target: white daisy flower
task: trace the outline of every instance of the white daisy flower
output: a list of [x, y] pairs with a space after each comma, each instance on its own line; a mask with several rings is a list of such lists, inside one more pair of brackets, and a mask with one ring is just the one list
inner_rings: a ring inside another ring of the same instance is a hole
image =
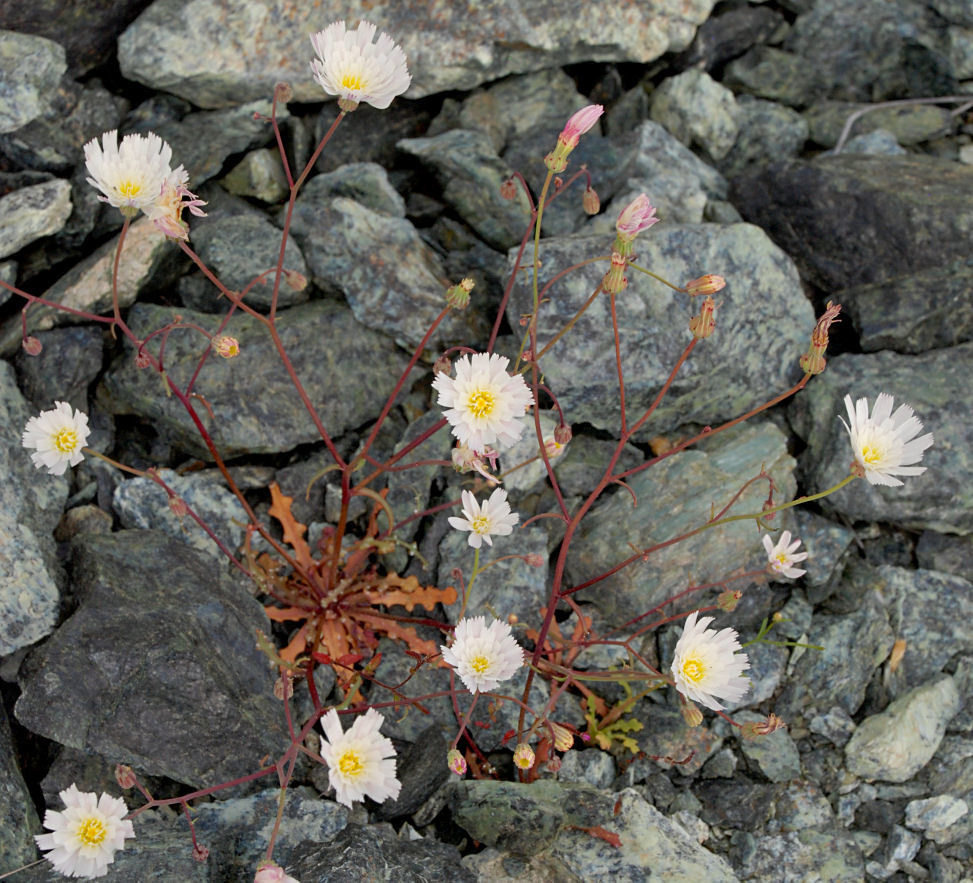
[[338, 802], [350, 807], [354, 801], [361, 801], [367, 796], [378, 803], [398, 796], [401, 785], [396, 776], [395, 749], [390, 739], [378, 733], [385, 719], [377, 710], [371, 709], [357, 717], [349, 730], [343, 732], [337, 711], [332, 708], [321, 721], [326, 736], [321, 739], [321, 754], [329, 768], [329, 782], [335, 790]]
[[717, 701], [717, 697], [731, 701], [739, 700], [748, 692], [750, 681], [742, 672], [750, 667], [747, 655], [741, 651], [736, 631], [730, 628], [715, 630], [706, 628], [714, 617], [706, 617], [697, 622], [698, 611], [694, 611], [686, 620], [683, 633], [676, 645], [671, 669], [677, 690], [689, 699], [714, 710], [720, 710], [724, 707]]
[[100, 146], [96, 137], [84, 146], [86, 166], [90, 176], [85, 180], [104, 194], [99, 199], [119, 208], [128, 216], [134, 216], [140, 208], [144, 210], [155, 204], [162, 194], [164, 184], [171, 173], [170, 161], [172, 152], [170, 146], [153, 132], [146, 135], [132, 134], [125, 136], [119, 146], [116, 129], [103, 134]]
[[46, 810], [43, 826], [53, 832], [34, 836], [38, 847], [45, 852], [45, 858], [62, 874], [69, 877], [94, 878], [104, 876], [117, 850], [124, 848], [124, 840], [135, 836], [132, 822], [123, 818], [129, 813], [124, 800], [103, 793], [100, 797], [91, 792], [80, 792], [74, 783], [59, 795], [65, 806], [63, 811]]
[[926, 467], [915, 466], [922, 458], [923, 452], [933, 444], [933, 435], [929, 433], [916, 438], [923, 427], [910, 406], [902, 404], [893, 412], [893, 395], [880, 392], [870, 418], [867, 398], [860, 398], [853, 404], [850, 394], [845, 396], [844, 401], [850, 424], [841, 419], [850, 437], [855, 459], [864, 471], [864, 477], [873, 485], [900, 486], [904, 483], [892, 476], [898, 475], [918, 475], [925, 471]]
[[462, 357], [455, 362], [456, 374], [455, 380], [443, 372], [436, 375], [432, 385], [439, 394], [437, 403], [446, 408], [445, 416], [452, 427], [452, 433], [463, 444], [480, 453], [495, 442], [508, 448], [519, 439], [525, 425], [519, 418], [532, 403], [532, 395], [521, 374], [509, 376], [505, 371], [510, 360], [497, 354], [479, 353]]
[[353, 111], [362, 100], [379, 109], [387, 109], [393, 98], [407, 90], [411, 82], [405, 54], [389, 35], [383, 32], [374, 44], [376, 25], [363, 20], [355, 30], [347, 30], [344, 21], [335, 21], [324, 30], [311, 34], [312, 45], [318, 57], [310, 63], [315, 81], [329, 94], [339, 96], [339, 107], [345, 111]]
[[524, 663], [524, 652], [513, 636], [509, 624], [493, 619], [488, 627], [484, 616], [462, 619], [454, 629], [453, 641], [451, 647], [441, 646], [442, 659], [454, 669], [470, 693], [491, 691], [500, 683], [512, 677]]
[[470, 491], [462, 491], [462, 497], [464, 518], [448, 517], [449, 524], [457, 530], [470, 531], [468, 542], [471, 547], [479, 549], [483, 541], [492, 546], [492, 536], [505, 536], [511, 534], [513, 527], [519, 520], [519, 515], [512, 512], [507, 500], [507, 493], [501, 488], [497, 487], [486, 501], [481, 506]]
[[51, 474], [60, 475], [64, 473], [68, 465], [74, 466], [84, 460], [82, 450], [90, 433], [87, 416], [83, 411], [73, 409], [69, 403], [57, 401], [54, 408], [29, 419], [22, 435], [22, 446], [35, 451], [31, 457], [36, 468], [46, 467]]
[[806, 570], [795, 568], [794, 564], [805, 560], [808, 556], [807, 552], [796, 553], [801, 544], [801, 540], [797, 538], [791, 543], [791, 533], [785, 529], [781, 534], [777, 543], [773, 544], [770, 536], [765, 534], [762, 539], [767, 554], [770, 570], [774, 573], [791, 578], [796, 578], [806, 573]]

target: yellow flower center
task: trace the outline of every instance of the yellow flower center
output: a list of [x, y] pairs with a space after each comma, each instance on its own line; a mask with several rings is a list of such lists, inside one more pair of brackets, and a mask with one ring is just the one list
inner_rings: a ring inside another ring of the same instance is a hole
[[882, 453], [878, 448], [870, 444], [864, 446], [862, 450], [862, 456], [863, 462], [867, 465], [874, 465], [882, 459]]
[[118, 184], [117, 188], [119, 193], [126, 198], [133, 198], [139, 195], [142, 190], [142, 185], [138, 181], [126, 180]]
[[365, 87], [363, 79], [360, 74], [354, 73], [347, 73], [342, 76], [340, 83], [343, 89], [351, 91], [363, 91]]
[[65, 427], [54, 434], [52, 441], [55, 448], [62, 453], [70, 453], [74, 452], [78, 444], [78, 436], [74, 429]]
[[490, 390], [482, 389], [475, 392], [469, 397], [468, 404], [469, 409], [475, 417], [480, 418], [489, 416], [495, 408], [496, 404], [496, 397]]
[[97, 845], [101, 843], [106, 839], [108, 832], [102, 821], [96, 818], [91, 817], [84, 820], [81, 824], [78, 830], [78, 838], [86, 845]]
[[784, 553], [779, 553], [776, 557], [777, 562], [782, 566], [786, 566], [788, 563], [788, 556]]
[[340, 757], [338, 763], [338, 767], [342, 774], [353, 777], [360, 775], [364, 770], [364, 766], [360, 757], [354, 750], [347, 750]]
[[690, 657], [684, 662], [682, 667], [683, 675], [690, 681], [694, 683], [698, 683], [705, 677], [706, 671], [706, 667], [703, 661], [698, 657]]
[[489, 522], [487, 518], [483, 516], [479, 516], [471, 521], [471, 525], [472, 531], [478, 534], [482, 534], [489, 531]]
[[481, 675], [489, 669], [489, 660], [484, 656], [480, 655], [475, 657], [470, 661], [470, 665], [474, 672]]

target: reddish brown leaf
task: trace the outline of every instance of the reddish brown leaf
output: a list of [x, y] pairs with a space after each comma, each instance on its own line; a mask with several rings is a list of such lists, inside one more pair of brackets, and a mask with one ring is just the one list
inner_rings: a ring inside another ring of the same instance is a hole
[[310, 550], [304, 538], [306, 526], [295, 519], [291, 512], [292, 497], [284, 496], [276, 482], [271, 482], [270, 487], [272, 503], [268, 513], [277, 519], [281, 525], [284, 539], [294, 550], [295, 558], [300, 566], [306, 570], [310, 570], [315, 565]]

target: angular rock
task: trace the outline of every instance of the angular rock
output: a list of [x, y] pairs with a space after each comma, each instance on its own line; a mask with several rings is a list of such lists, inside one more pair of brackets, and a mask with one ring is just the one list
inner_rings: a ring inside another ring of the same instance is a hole
[[720, 168], [729, 176], [739, 174], [747, 165], [775, 160], [798, 155], [807, 139], [809, 130], [806, 120], [794, 110], [781, 104], [747, 96], [741, 96], [736, 103], [740, 130], [733, 147], [720, 163]]
[[[561, 65], [590, 60], [647, 62], [669, 51], [684, 49], [713, 7], [713, 0], [687, 0], [676, 7], [667, 2], [646, 2], [635, 8], [610, 9], [593, 18], [585, 6], [563, 7], [553, 22], [545, 8], [522, 3], [488, 10], [471, 2], [437, 2], [417, 8], [389, 5], [378, 10], [367, 3], [336, 4], [296, 9], [285, 0], [273, 0], [259, 7], [214, 5], [183, 0], [157, 0], [119, 37], [119, 63], [124, 77], [153, 87], [165, 89], [207, 108], [270, 96], [277, 81], [290, 81], [296, 102], [319, 102], [327, 97], [307, 71], [313, 53], [307, 36], [337, 19], [375, 19], [405, 51], [413, 80], [407, 95], [412, 98], [455, 89], [468, 89], [503, 76], [548, 67], [553, 56]], [[201, 55], [190, 47], [202, 44], [218, 49]]]
[[[295, 207], [292, 233], [301, 246], [316, 284], [330, 291], [338, 291], [345, 295], [357, 320], [363, 325], [393, 337], [398, 343], [411, 349], [421, 341], [435, 319], [445, 307], [445, 293], [455, 282], [446, 279], [438, 257], [422, 240], [410, 221], [371, 210], [350, 199], [340, 197], [319, 199], [313, 194], [300, 196]], [[484, 321], [474, 310], [452, 311], [437, 329], [429, 345], [435, 347], [440, 342], [467, 343], [477, 338], [476, 325]]]
[[50, 409], [57, 400], [69, 402], [75, 407], [88, 412], [88, 387], [102, 369], [104, 341], [101, 327], [75, 326], [42, 331], [36, 334], [44, 349], [36, 356], [31, 356], [22, 350], [17, 355], [15, 362], [21, 387], [37, 411]]
[[769, 836], [763, 835], [756, 837], [753, 849], [749, 850], [742, 863], [743, 879], [750, 880], [774, 879], [780, 883], [802, 883], [813, 879], [826, 880], [830, 883], [856, 883], [864, 879], [864, 865], [861, 849], [852, 832], [832, 828], [825, 830], [810, 830]]
[[722, 81], [725, 86], [792, 107], [801, 107], [809, 103], [820, 91], [823, 77], [801, 57], [770, 46], [758, 45], [742, 56], [727, 65]]
[[29, 792], [17, 764], [15, 748], [5, 709], [0, 709], [0, 777], [0, 853], [3, 857], [3, 871], [33, 862], [36, 856], [36, 847], [32, 836], [41, 833], [42, 829]]
[[[347, 309], [332, 301], [315, 301], [286, 310], [277, 317], [276, 328], [299, 379], [330, 434], [334, 437], [378, 414], [388, 390], [407, 362], [382, 337], [358, 324]], [[255, 319], [238, 313], [232, 317], [224, 332], [239, 339], [241, 353], [234, 360], [210, 359], [201, 371], [195, 390], [212, 406], [216, 422], [211, 421], [205, 408], [199, 410], [223, 456], [289, 451], [298, 445], [321, 440], [320, 436], [297, 393], [264, 326]], [[179, 400], [161, 394], [159, 377], [150, 369], [136, 370], [130, 354], [121, 356], [105, 377], [106, 406], [114, 413], [134, 413], [152, 420], [161, 436], [199, 457], [209, 456], [196, 429]], [[195, 333], [171, 334], [166, 350], [166, 370], [175, 383], [184, 388], [208, 344]], [[129, 326], [141, 337], [171, 322], [175, 315], [215, 332], [217, 318], [194, 312], [139, 304], [129, 313]], [[383, 352], [383, 361], [360, 358], [366, 352]], [[250, 381], [257, 383], [251, 395], [240, 395]]]
[[[787, 729], [779, 729], [773, 733], [757, 739], [750, 740], [741, 738], [739, 742], [740, 750], [757, 769], [772, 782], [787, 782], [801, 777], [800, 758], [796, 744]], [[734, 717], [735, 723], [760, 722], [765, 717], [749, 712], [741, 712]]]
[[916, 688], [893, 702], [882, 712], [867, 718], [860, 724], [845, 748], [846, 767], [852, 774], [870, 780], [879, 779], [891, 782], [906, 782], [920, 770], [934, 755], [943, 737], [948, 722], [960, 709], [961, 701], [953, 679], [947, 675], [937, 680]]
[[922, 830], [928, 839], [944, 842], [950, 842], [950, 829], [961, 819], [969, 813], [969, 806], [966, 801], [950, 795], [940, 795], [929, 799], [912, 801], [906, 807], [906, 825], [914, 830]]
[[802, 276], [829, 293], [855, 285], [882, 282], [968, 257], [966, 234], [973, 224], [973, 168], [927, 156], [890, 156], [840, 155], [774, 164], [745, 172], [732, 182], [731, 199], [746, 219], [758, 224], [798, 263]]
[[[801, 374], [796, 361], [805, 350], [814, 319], [792, 263], [760, 230], [750, 225], [659, 225], [636, 241], [640, 265], [679, 285], [708, 272], [726, 276], [714, 334], [694, 349], [686, 368], [679, 372], [646, 429], [655, 435], [687, 422], [714, 424], [739, 416], [796, 382]], [[691, 339], [686, 301], [657, 281], [630, 270], [628, 286], [616, 300], [629, 425], [652, 404]], [[615, 433], [618, 423], [618, 385], [609, 299], [601, 294], [540, 363], [548, 386], [555, 392], [569, 424], [586, 421]], [[540, 311], [538, 339], [541, 349], [573, 318], [607, 272], [607, 261], [592, 263], [557, 281]], [[602, 236], [578, 236], [542, 241], [539, 282], [543, 287], [556, 273], [588, 257], [605, 254], [610, 245]], [[506, 313], [513, 328], [532, 307], [528, 285], [516, 286]], [[763, 293], [756, 301], [750, 293], [757, 288]]]
[[912, 528], [964, 534], [973, 533], [973, 457], [970, 440], [973, 436], [973, 423], [967, 409], [955, 407], [953, 403], [963, 400], [968, 388], [967, 364], [973, 353], [973, 344], [968, 343], [948, 349], [936, 350], [915, 357], [885, 351], [866, 355], [849, 354], [830, 359], [826, 369], [788, 409], [793, 428], [809, 444], [801, 458], [810, 491], [817, 492], [833, 486], [847, 475], [852, 456], [847, 434], [838, 417], [846, 417], [843, 397], [849, 393], [854, 401], [865, 396], [872, 406], [879, 391], [894, 395], [895, 404], [908, 403], [936, 441], [925, 453], [921, 465], [927, 467], [927, 473], [906, 477], [902, 487], [878, 487], [861, 480], [823, 499], [822, 508], [851, 519], [886, 522]]
[[14, 710], [19, 721], [30, 730], [75, 749], [87, 748], [105, 756], [108, 762], [130, 763], [154, 775], [165, 775], [191, 787], [203, 787], [254, 771], [264, 754], [281, 751], [287, 737], [265, 659], [254, 645], [254, 629], [267, 629], [267, 620], [238, 577], [225, 577], [210, 558], [156, 531], [127, 531], [109, 535], [84, 535], [77, 542], [72, 573], [80, 606], [51, 639], [31, 655], [20, 671], [21, 695]]
[[[882, 130], [889, 132], [899, 145], [912, 146], [953, 131], [955, 127], [955, 120], [948, 107], [929, 105], [908, 105], [897, 107], [884, 107], [851, 102], [823, 101], [816, 103], [804, 111], [803, 115], [809, 125], [809, 137], [813, 142], [829, 147], [835, 147], [842, 136], [859, 136]], [[850, 152], [847, 141], [841, 152]], [[849, 128], [848, 123], [854, 114], [855, 118]]]
[[14, 191], [0, 198], [0, 257], [6, 257], [15, 253], [28, 244], [38, 239], [55, 233], [62, 229], [72, 209], [70, 184], [63, 180], [54, 180]]
[[[608, 571], [635, 551], [646, 549], [699, 527], [710, 517], [710, 503], [720, 509], [762, 466], [774, 477], [777, 501], [789, 500], [794, 490], [793, 459], [788, 455], [784, 435], [770, 423], [748, 423], [731, 435], [702, 443], [699, 450], [683, 451], [626, 480], [639, 504], [635, 509], [631, 495], [622, 492], [607, 499], [582, 522], [568, 557], [569, 585], [577, 585]], [[760, 543], [749, 523], [739, 520], [705, 532], [655, 552], [576, 594], [599, 608], [611, 624], [619, 625], [686, 589], [688, 573], [696, 586], [724, 578], [735, 568], [745, 566]], [[749, 486], [738, 501], [732, 512], [759, 512], [766, 495], [765, 482]], [[686, 606], [703, 603], [698, 594]]]
[[856, 136], [845, 142], [841, 152], [846, 153], [857, 153], [873, 155], [903, 155], [909, 153], [906, 149], [900, 146], [893, 134], [884, 129], [876, 129], [868, 133]]
[[29, 418], [36, 415], [18, 391], [12, 367], [4, 362], [0, 367], [0, 473], [7, 478], [0, 485], [0, 560], [5, 564], [0, 570], [0, 657], [39, 641], [54, 630], [60, 606], [59, 592], [54, 577], [57, 571], [52, 533], [60, 517], [68, 492], [69, 478], [37, 471], [21, 442], [21, 434]]
[[65, 52], [61, 45], [46, 38], [3, 29], [0, 33], [0, 114], [0, 134], [14, 131], [45, 113], [51, 106], [51, 98], [67, 68]]
[[853, 320], [864, 353], [888, 349], [904, 353], [916, 353], [953, 346], [973, 339], [973, 303], [968, 295], [973, 285], [973, 260], [955, 261], [877, 283], [851, 287], [841, 292], [841, 302]]
[[287, 198], [289, 190], [278, 151], [272, 148], [263, 148], [248, 152], [226, 175], [220, 182], [227, 191], [235, 195], [249, 197], [271, 204], [281, 202]]
[[406, 214], [405, 200], [390, 183], [386, 169], [374, 162], [362, 162], [343, 165], [332, 171], [319, 174], [310, 179], [300, 192], [306, 201], [322, 201], [332, 197], [346, 197], [375, 212], [383, 213], [396, 218], [404, 218]]
[[[128, 230], [120, 259], [118, 279], [118, 299], [121, 310], [131, 306], [141, 294], [172, 280], [176, 268], [182, 265], [184, 258], [176, 246], [169, 242], [148, 218], [142, 216]], [[67, 307], [96, 314], [110, 313], [112, 309], [112, 273], [118, 242], [117, 237], [95, 250], [91, 255], [66, 273], [43, 294], [44, 298]], [[33, 305], [27, 314], [27, 332], [31, 333], [78, 321], [75, 316], [44, 305]], [[9, 356], [20, 347], [22, 333], [20, 315], [0, 327], [0, 355]]]
[[691, 69], [664, 80], [652, 94], [650, 101], [650, 116], [686, 146], [695, 145], [717, 161], [728, 153], [736, 139], [739, 130], [736, 102], [732, 92], [714, 80], [705, 71]]
[[681, 69], [700, 66], [708, 72], [730, 60], [742, 56], [752, 45], [765, 43], [786, 24], [781, 13], [763, 6], [735, 6], [716, 13], [700, 26], [690, 47], [676, 59], [676, 66]]

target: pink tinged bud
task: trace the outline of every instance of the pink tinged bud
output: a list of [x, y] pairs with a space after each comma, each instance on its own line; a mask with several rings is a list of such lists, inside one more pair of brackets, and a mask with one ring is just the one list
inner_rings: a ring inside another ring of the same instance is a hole
[[742, 596], [742, 592], [738, 590], [726, 590], [719, 595], [717, 601], [717, 605], [723, 612], [733, 612], [736, 608]]
[[544, 438], [544, 447], [548, 460], [552, 460], [560, 456], [563, 452], [563, 445], [557, 442], [555, 438]]
[[168, 505], [173, 514], [180, 518], [185, 517], [189, 512], [188, 506], [183, 499], [177, 496], [170, 496], [168, 499]]
[[570, 426], [562, 423], [557, 426], [554, 431], [554, 439], [558, 444], [563, 446], [568, 444], [572, 437], [572, 431]]
[[302, 291], [308, 286], [308, 280], [305, 275], [297, 271], [285, 269], [283, 271], [284, 277], [288, 285], [293, 290], [298, 291]]
[[535, 567], [543, 567], [547, 562], [547, 558], [539, 553], [530, 553], [524, 557], [524, 561], [530, 566]]
[[228, 359], [233, 358], [239, 354], [240, 350], [239, 344], [237, 339], [233, 337], [225, 335], [221, 335], [214, 338], [212, 342], [212, 346], [216, 353], [223, 358]]
[[149, 354], [143, 350], [137, 350], [135, 357], [135, 364], [137, 369], [143, 369], [150, 366], [151, 362]]
[[137, 782], [134, 772], [130, 766], [119, 764], [114, 768], [114, 774], [116, 781], [121, 788], [125, 789], [129, 789], [135, 786]]
[[573, 746], [574, 742], [574, 737], [573, 733], [563, 726], [556, 724], [551, 724], [554, 735], [554, 746], [556, 750], [563, 752], [570, 750]]
[[772, 713], [764, 720], [755, 722], [745, 723], [742, 728], [741, 733], [744, 738], [749, 739], [754, 739], [771, 734], [777, 730], [782, 728], [786, 728], [786, 723], [779, 717]]
[[581, 135], [589, 131], [596, 123], [604, 111], [602, 105], [589, 105], [573, 114], [558, 137], [558, 141], [554, 150], [544, 158], [545, 164], [548, 170], [556, 174], [565, 170], [567, 166], [567, 158], [571, 151], [576, 147]]
[[547, 770], [553, 773], [555, 773], [559, 771], [562, 765], [561, 758], [557, 755], [552, 755], [548, 760], [546, 764]]
[[583, 193], [582, 200], [582, 205], [586, 214], [591, 215], [597, 215], [600, 210], [600, 200], [596, 191], [592, 188], [588, 186]]
[[209, 849], [199, 844], [195, 844], [192, 855], [194, 860], [200, 863], [206, 862], [210, 853]]
[[604, 276], [601, 284], [604, 291], [610, 294], [617, 294], [624, 290], [628, 283], [627, 277], [625, 275], [625, 270], [627, 266], [627, 258], [618, 251], [613, 250], [611, 257], [611, 264], [608, 273]]
[[470, 294], [475, 285], [474, 281], [470, 278], [464, 278], [461, 282], [449, 289], [446, 296], [447, 304], [454, 309], [465, 309], [468, 305], [470, 301]]
[[694, 317], [690, 320], [689, 327], [694, 337], [701, 339], [705, 338], [711, 335], [715, 329], [715, 312], [716, 306], [711, 296], [707, 295], [702, 304], [699, 315]]
[[31, 356], [36, 356], [40, 354], [43, 348], [42, 344], [39, 339], [33, 336], [29, 336], [23, 339], [22, 344], [24, 351]]
[[500, 189], [500, 194], [503, 199], [508, 200], [512, 200], [516, 198], [518, 189], [516, 181], [512, 178], [507, 178], [502, 183]]
[[277, 678], [274, 684], [273, 692], [276, 699], [283, 701], [289, 699], [293, 696], [293, 683], [290, 677], [286, 676]]
[[528, 743], [519, 743], [516, 748], [513, 757], [514, 763], [520, 770], [528, 770], [534, 765], [535, 759], [535, 755], [533, 750]]
[[622, 210], [616, 223], [616, 230], [619, 238], [630, 243], [638, 233], [647, 229], [659, 221], [655, 214], [656, 209], [651, 205], [647, 196], [643, 193], [638, 196]]
[[289, 102], [293, 96], [293, 90], [290, 84], [286, 81], [277, 83], [275, 87], [275, 97], [277, 101], [284, 103]]
[[687, 725], [692, 728], [699, 726], [703, 720], [703, 714], [696, 705], [690, 702], [685, 702], [680, 708], [682, 715]]
[[724, 288], [726, 284], [725, 279], [719, 275], [711, 274], [707, 274], [688, 282], [683, 289], [692, 296], [715, 294]]
[[841, 308], [840, 304], [835, 304], [829, 300], [825, 311], [819, 319], [811, 335], [811, 344], [809, 350], [800, 359], [799, 365], [805, 373], [813, 375], [822, 373], [826, 366], [824, 355], [829, 342], [829, 328], [838, 318]]
[[259, 864], [254, 879], [254, 883], [296, 883], [295, 879], [285, 873], [284, 869], [275, 863], [268, 861], [264, 861]]
[[452, 365], [451, 361], [448, 356], [442, 355], [434, 362], [433, 369], [434, 374], [444, 373], [449, 374], [451, 373]]
[[451, 749], [447, 755], [447, 764], [449, 769], [458, 776], [464, 776], [467, 770], [467, 763], [461, 752], [456, 749]]

